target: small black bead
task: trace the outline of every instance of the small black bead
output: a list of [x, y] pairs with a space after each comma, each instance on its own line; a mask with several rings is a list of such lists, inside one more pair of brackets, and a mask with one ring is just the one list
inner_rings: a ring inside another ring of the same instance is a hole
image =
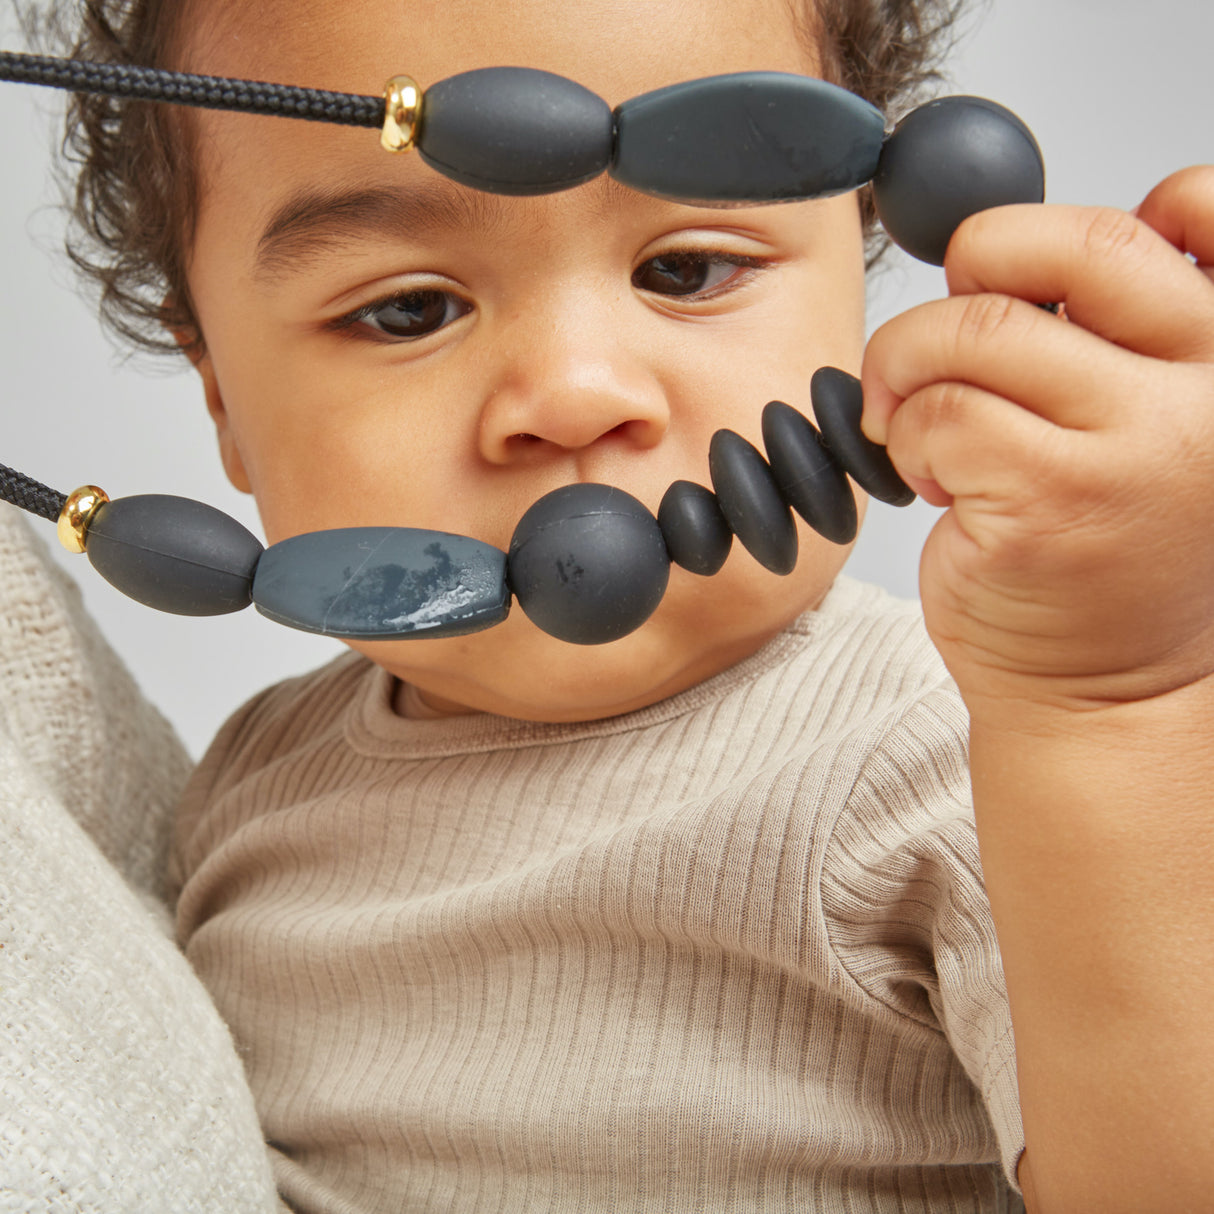
[[502, 67], [472, 70], [439, 81], [425, 91], [417, 148], [422, 158], [443, 175], [472, 188], [508, 195], [534, 195], [559, 191], [582, 184], [603, 172], [610, 162], [614, 134], [613, 113], [605, 101], [581, 85], [562, 76], [535, 69]]
[[659, 605], [668, 583], [670, 559], [657, 520], [637, 499], [617, 488], [595, 484], [573, 484], [543, 496], [526, 511], [515, 529], [508, 555], [508, 582], [526, 616], [540, 629], [560, 639], [577, 644], [600, 644], [623, 637], [642, 625]]
[[88, 560], [106, 580], [129, 597], [155, 609], [180, 615], [205, 616], [237, 612], [250, 604], [252, 580], [263, 551], [260, 541], [235, 520], [208, 504], [168, 495], [137, 495], [102, 504], [90, 522], [85, 541]]
[[771, 468], [782, 496], [812, 528], [834, 543], [847, 544], [855, 538], [858, 527], [858, 515], [854, 495], [845, 473], [832, 458], [816, 428], [799, 412], [783, 402], [772, 401], [764, 409], [762, 420], [763, 438]]
[[740, 435], [728, 430], [718, 430], [711, 439], [709, 458], [711, 479], [721, 510], [734, 533], [755, 559], [766, 568], [781, 575], [789, 574], [795, 566], [798, 548], [796, 529], [788, 506], [784, 503], [770, 468], [759, 451]]
[[680, 479], [671, 485], [662, 499], [657, 517], [671, 559], [685, 569], [703, 576], [711, 576], [721, 569], [730, 551], [733, 535], [714, 494], [704, 486]]
[[914, 500], [915, 494], [901, 479], [883, 447], [870, 441], [860, 429], [863, 400], [861, 384], [857, 378], [837, 368], [823, 367], [816, 372], [811, 381], [811, 398], [815, 416], [828, 450], [850, 476], [872, 497], [892, 505], [905, 506]]

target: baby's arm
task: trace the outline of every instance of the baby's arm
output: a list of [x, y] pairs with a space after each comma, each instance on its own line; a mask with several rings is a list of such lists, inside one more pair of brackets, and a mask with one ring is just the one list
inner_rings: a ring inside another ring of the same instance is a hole
[[[1210, 1209], [1214, 1187], [1214, 519], [1214, 171], [1214, 165], [1174, 174], [1152, 192], [1134, 218], [1113, 210], [1014, 206], [976, 216], [957, 231], [946, 264], [951, 296], [898, 317], [874, 336], [865, 358], [866, 431], [889, 449], [905, 479], [947, 510], [928, 539], [920, 572], [927, 623], [971, 710], [972, 781], [984, 869], [1004, 960], [1015, 1033], [1027, 1148], [1020, 1174], [1031, 1211], [1178, 1212]], [[1033, 305], [1063, 300], [1070, 324]]]

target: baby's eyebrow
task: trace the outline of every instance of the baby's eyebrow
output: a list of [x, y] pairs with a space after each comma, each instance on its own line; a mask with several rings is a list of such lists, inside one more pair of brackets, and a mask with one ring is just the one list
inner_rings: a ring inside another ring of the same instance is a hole
[[[376, 237], [398, 240], [408, 236], [420, 239], [450, 231], [476, 230], [489, 235], [527, 214], [518, 204], [529, 201], [463, 188], [438, 176], [406, 187], [366, 187], [342, 189], [304, 189], [288, 197], [273, 213], [258, 239], [253, 275], [264, 283], [279, 281], [305, 269], [320, 257], [362, 239]], [[605, 175], [582, 189], [593, 191], [592, 219], [600, 222], [618, 213], [622, 207], [644, 205], [676, 209], [679, 205], [646, 198]], [[542, 225], [542, 217], [533, 213], [529, 221]]]
[[419, 238], [445, 231], [472, 228], [490, 232], [505, 221], [505, 201], [496, 195], [452, 187], [448, 182], [429, 181], [401, 188], [306, 189], [293, 194], [275, 210], [258, 238], [253, 275], [262, 281], [279, 280], [304, 269], [319, 256], [364, 238], [379, 237], [399, 240], [409, 236]]

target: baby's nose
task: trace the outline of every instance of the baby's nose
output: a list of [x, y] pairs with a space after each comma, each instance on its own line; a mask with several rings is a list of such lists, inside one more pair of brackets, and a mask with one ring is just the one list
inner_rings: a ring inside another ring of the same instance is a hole
[[490, 463], [505, 464], [535, 456], [543, 450], [577, 451], [608, 437], [641, 450], [651, 448], [661, 442], [669, 423], [668, 401], [662, 385], [643, 362], [622, 343], [580, 340], [575, 333], [540, 332], [510, 357], [487, 398], [481, 413], [479, 439], [482, 454]]
[[493, 464], [505, 464], [529, 456], [543, 446], [565, 450], [580, 450], [610, 435], [641, 450], [658, 446], [670, 421], [663, 389], [645, 374], [602, 362], [570, 364], [565, 368], [533, 369], [524, 380], [501, 386], [491, 394], [482, 411], [480, 437], [482, 455]]

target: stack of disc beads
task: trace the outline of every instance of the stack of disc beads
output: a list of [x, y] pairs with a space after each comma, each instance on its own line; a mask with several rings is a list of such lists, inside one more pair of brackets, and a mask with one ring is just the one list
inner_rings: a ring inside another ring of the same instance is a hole
[[857, 510], [848, 474], [870, 495], [894, 505], [907, 505], [915, 496], [896, 473], [884, 449], [865, 438], [860, 429], [862, 398], [859, 380], [836, 368], [821, 368], [811, 383], [811, 400], [820, 431], [794, 408], [775, 400], [765, 407], [762, 426], [767, 459], [750, 442], [730, 430], [717, 431], [710, 444], [709, 462], [713, 491], [689, 481], [675, 481], [664, 495], [656, 519], [640, 502], [620, 489], [594, 484], [572, 484], [543, 497], [526, 512], [515, 529], [507, 560], [508, 585], [527, 616], [542, 630], [572, 643], [595, 644], [617, 639], [639, 627], [658, 606], [666, 589], [671, 561], [694, 573], [709, 577], [723, 567], [735, 534], [753, 558], [777, 574], [786, 575], [795, 567], [798, 545], [790, 507], [817, 531], [835, 543], [850, 543], [857, 531]]

